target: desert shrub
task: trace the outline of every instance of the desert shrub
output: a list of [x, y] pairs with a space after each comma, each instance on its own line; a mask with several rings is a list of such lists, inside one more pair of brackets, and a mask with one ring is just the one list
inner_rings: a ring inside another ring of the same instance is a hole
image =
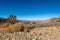
[[60, 22], [60, 19], [57, 19], [56, 22]]
[[23, 30], [25, 32], [29, 31], [29, 29], [27, 29], [31, 26], [29, 24], [25, 23], [24, 22], [22, 26], [24, 27]]
[[17, 32], [23, 29], [22, 23], [17, 23], [13, 25], [10, 25], [9, 27], [9, 31], [12, 32]]
[[[19, 22], [20, 23], [10, 24], [7, 23], [2, 26], [5, 26], [1, 29], [8, 32], [19, 32], [17, 31], [25, 32], [29, 32], [31, 28], [32, 29], [34, 27], [33, 23], [32, 25], [27, 23]], [[32, 26], [33, 26], [33, 27], [32, 28]]]
[[10, 32], [17, 32], [21, 30], [22, 28], [22, 24], [20, 23], [15, 23], [17, 24], [10, 25], [7, 27], [2, 28], [1, 30], [4, 30]]
[[2, 28], [9, 27], [10, 24], [8, 23], [3, 23], [5, 24], [1, 25]]
[[11, 15], [7, 18], [7, 22], [10, 23], [14, 24], [16, 21], [16, 16], [12, 15]]

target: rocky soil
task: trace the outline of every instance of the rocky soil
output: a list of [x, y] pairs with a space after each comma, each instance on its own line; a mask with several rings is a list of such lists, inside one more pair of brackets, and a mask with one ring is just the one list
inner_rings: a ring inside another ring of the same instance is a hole
[[35, 28], [30, 31], [31, 32], [19, 32], [9, 33], [4, 31], [0, 31], [0, 40], [60, 40], [60, 26], [56, 26], [58, 27], [47, 27]]

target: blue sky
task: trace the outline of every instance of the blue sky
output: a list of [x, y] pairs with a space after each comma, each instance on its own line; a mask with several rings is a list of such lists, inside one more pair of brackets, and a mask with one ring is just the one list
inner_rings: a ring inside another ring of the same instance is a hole
[[17, 19], [26, 20], [40, 20], [47, 19], [55, 17], [60, 17], [60, 0], [0, 0], [0, 17], [8, 17], [10, 15], [16, 15], [17, 17]]

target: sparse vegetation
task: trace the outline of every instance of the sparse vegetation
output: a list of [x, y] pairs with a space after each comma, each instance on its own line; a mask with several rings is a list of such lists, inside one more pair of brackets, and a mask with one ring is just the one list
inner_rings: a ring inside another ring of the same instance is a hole
[[[9, 18], [3, 19], [4, 18], [0, 19], [2, 23], [2, 25], [0, 22], [0, 30], [4, 30], [8, 32], [18, 32], [19, 31], [24, 32], [28, 32], [32, 29], [40, 27], [47, 27], [56, 26], [60, 26], [60, 18], [56, 18], [52, 19], [49, 21], [41, 21], [39, 24], [39, 21], [35, 22], [37, 21], [33, 22], [20, 22], [18, 21], [17, 23], [16, 16], [10, 15], [12, 16], [7, 17]], [[52, 22], [53, 21], [55, 22]]]
[[[21, 40], [19, 39], [24, 40], [48, 40], [46, 39], [50, 40], [55, 40], [56, 37], [56, 40], [58, 40], [60, 38], [59, 34], [60, 36], [60, 19], [55, 18], [53, 19], [40, 21], [31, 22], [25, 21], [17, 21], [15, 16], [11, 16], [7, 18], [4, 18], [0, 19], [0, 39], [3, 40]], [[52, 38], [53, 38], [54, 39], [52, 39]]]
[[2, 29], [0, 30], [4, 30], [10, 32], [16, 32], [21, 31], [25, 32], [29, 31], [29, 29], [30, 25], [26, 23], [18, 22], [20, 23], [10, 24], [6, 23], [2, 25]]

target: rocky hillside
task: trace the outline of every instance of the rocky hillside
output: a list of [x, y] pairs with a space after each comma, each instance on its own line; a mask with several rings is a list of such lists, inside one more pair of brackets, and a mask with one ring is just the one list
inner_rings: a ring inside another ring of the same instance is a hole
[[12, 15], [6, 18], [0, 18], [0, 40], [60, 40], [60, 18], [54, 18], [47, 20], [45, 20], [41, 21], [43, 20], [39, 21], [26, 21], [18, 20], [15, 18], [17, 17]]

